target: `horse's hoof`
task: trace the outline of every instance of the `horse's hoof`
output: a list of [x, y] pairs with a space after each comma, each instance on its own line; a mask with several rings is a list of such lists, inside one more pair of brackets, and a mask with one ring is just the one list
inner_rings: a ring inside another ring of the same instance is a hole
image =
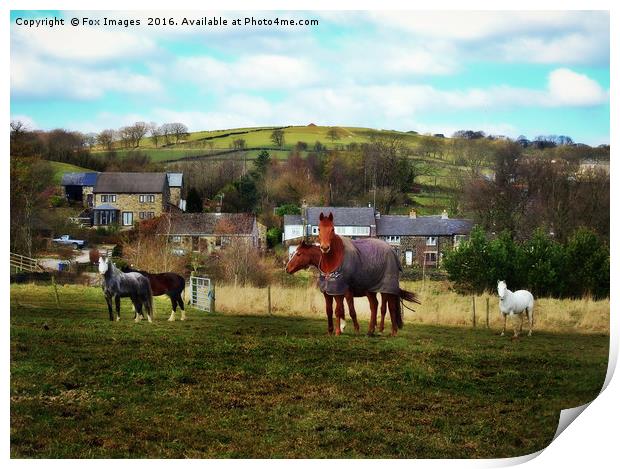
[[174, 317], [171, 317], [167, 320], [171, 322], [175, 321], [175, 318]]
[[500, 332], [500, 336], [503, 337], [505, 335], [503, 331], [501, 334]]

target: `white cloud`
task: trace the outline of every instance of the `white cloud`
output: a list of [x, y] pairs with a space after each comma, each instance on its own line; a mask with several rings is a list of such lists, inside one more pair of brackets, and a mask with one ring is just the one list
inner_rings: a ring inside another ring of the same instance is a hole
[[31, 58], [26, 58], [13, 56], [11, 63], [11, 92], [17, 96], [60, 97], [89, 100], [100, 98], [109, 91], [131, 94], [152, 94], [162, 91], [162, 86], [156, 78], [119, 69], [102, 70], [92, 69], [87, 67], [83, 68], [73, 65], [66, 66], [56, 63], [47, 62]]
[[34, 130], [39, 129], [39, 127], [35, 120], [29, 116], [24, 114], [17, 114], [15, 115], [11, 115], [10, 120], [13, 121], [19, 121], [23, 123], [28, 130]]
[[561, 68], [550, 73], [548, 81], [549, 97], [554, 104], [560, 106], [589, 106], [601, 104], [608, 100], [609, 94], [597, 82], [585, 75], [577, 73], [565, 68]]
[[187, 57], [179, 58], [174, 66], [177, 76], [206, 86], [210, 88], [277, 89], [283, 89], [296, 88], [313, 84], [318, 80], [318, 72], [311, 62], [305, 59], [295, 58], [282, 55], [262, 55], [245, 56], [234, 62], [227, 62], [209, 57]]
[[124, 30], [89, 27], [70, 28], [66, 27], [44, 28], [29, 28], [21, 27], [14, 25], [12, 29], [11, 44], [13, 54], [35, 55], [55, 59], [90, 63], [125, 58], [139, 57], [143, 58], [147, 55], [157, 51], [157, 45], [151, 38]]

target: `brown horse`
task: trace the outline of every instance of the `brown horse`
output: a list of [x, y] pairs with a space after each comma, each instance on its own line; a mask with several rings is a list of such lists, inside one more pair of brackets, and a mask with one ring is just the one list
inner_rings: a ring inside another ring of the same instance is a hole
[[[391, 335], [396, 335], [399, 328], [403, 328], [402, 312], [400, 299], [420, 303], [413, 293], [400, 289], [399, 283], [400, 263], [395, 253], [388, 244], [375, 238], [352, 240], [338, 236], [335, 232], [332, 212], [327, 216], [321, 213], [319, 219], [319, 239], [321, 255], [319, 263], [319, 270], [333, 283], [327, 289], [327, 293], [339, 293], [344, 288], [374, 293], [381, 292], [382, 302], [386, 303], [389, 309], [392, 326]], [[371, 315], [368, 334], [373, 336], [376, 326], [378, 302], [375, 297], [368, 296], [371, 308]], [[339, 319], [337, 315], [336, 320], [339, 326]]]
[[[343, 297], [346, 301], [349, 309], [349, 314], [353, 322], [355, 331], [359, 333], [359, 325], [354, 305], [354, 297], [359, 297], [366, 296], [367, 292], [353, 292], [348, 288], [344, 295], [329, 295], [323, 291], [326, 307], [326, 312], [328, 323], [328, 333], [332, 335], [334, 331], [333, 322], [333, 299], [336, 298], [336, 316], [344, 321], [344, 314]], [[302, 269], [313, 266], [318, 268], [321, 255], [320, 247], [305, 243], [303, 240], [289, 260], [286, 266], [286, 273], [293, 274]], [[337, 336], [341, 331], [339, 327], [336, 331]]]
[[184, 304], [182, 297], [183, 292], [185, 288], [185, 279], [181, 276], [175, 273], [170, 272], [160, 273], [151, 273], [139, 270], [135, 270], [130, 267], [123, 267], [122, 272], [137, 272], [148, 278], [152, 291], [153, 296], [160, 296], [165, 294], [170, 298], [172, 306], [172, 312], [168, 320], [174, 322], [177, 305], [180, 306], [182, 314], [181, 319], [183, 322], [186, 318]]

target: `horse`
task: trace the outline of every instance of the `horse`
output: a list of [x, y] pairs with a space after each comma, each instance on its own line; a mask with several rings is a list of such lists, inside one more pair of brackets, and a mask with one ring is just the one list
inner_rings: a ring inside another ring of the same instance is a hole
[[[403, 327], [402, 309], [400, 299], [419, 303], [416, 296], [410, 292], [400, 289], [399, 282], [401, 267], [398, 257], [392, 248], [385, 242], [376, 238], [368, 238], [353, 240], [338, 236], [335, 232], [332, 212], [327, 217], [321, 212], [319, 219], [318, 235], [321, 254], [319, 265], [319, 269], [326, 279], [326, 287], [325, 291], [329, 294], [343, 294], [347, 287], [355, 291], [366, 291], [372, 293], [380, 292], [389, 309], [392, 326], [391, 335], [396, 336], [398, 329]], [[371, 315], [368, 332], [371, 337], [375, 333], [378, 303], [375, 296], [368, 296], [371, 309]], [[336, 322], [339, 327], [339, 318], [337, 314]]]
[[[319, 267], [321, 253], [320, 248], [316, 245], [306, 244], [303, 240], [287, 263], [286, 268], [287, 273], [292, 274], [300, 270], [310, 266]], [[353, 291], [348, 287], [343, 297], [346, 299], [350, 315], [354, 322], [356, 333], [359, 329], [354, 304], [354, 297], [366, 297], [371, 296], [376, 302], [376, 293], [365, 291]], [[328, 295], [325, 291], [325, 278], [322, 274], [319, 281], [326, 303], [326, 311], [328, 319], [328, 332], [333, 334], [333, 297], [338, 302], [339, 295]], [[379, 331], [383, 332], [388, 299], [382, 296], [381, 309], [381, 319]], [[417, 302], [414, 294], [402, 289], [400, 293], [401, 298]], [[341, 318], [344, 322], [344, 313]], [[373, 300], [369, 298], [371, 305]]]
[[109, 313], [109, 319], [113, 321], [112, 298], [115, 298], [116, 314], [116, 320], [120, 321], [120, 299], [123, 297], [129, 297], [134, 307], [134, 319], [136, 323], [140, 320], [139, 315], [144, 319], [143, 306], [146, 309], [148, 321], [152, 323], [153, 313], [153, 309], [152, 292], [150, 284], [147, 278], [138, 272], [124, 273], [113, 264], [110, 258], [106, 260], [101, 257], [99, 259], [99, 271], [103, 278], [102, 288], [104, 293]]
[[184, 321], [186, 317], [182, 296], [185, 288], [185, 280], [182, 276], [172, 272], [158, 273], [151, 273], [140, 270], [136, 270], [130, 267], [125, 267], [121, 270], [126, 273], [133, 272], [139, 273], [148, 278], [152, 291], [153, 296], [157, 296], [166, 295], [171, 299], [172, 311], [168, 321], [174, 321], [177, 305], [181, 307], [181, 320]]
[[[498, 281], [497, 289], [499, 297], [499, 306], [500, 312], [503, 316], [504, 320], [504, 325], [500, 336], [504, 336], [506, 325], [506, 320], [508, 315], [512, 316], [517, 315], [521, 315], [521, 321], [519, 333], [523, 331], [523, 312], [527, 315], [529, 326], [528, 336], [532, 335], [534, 316], [534, 299], [532, 294], [526, 290], [520, 290], [513, 292], [508, 289], [505, 281]], [[515, 324], [513, 338], [518, 338], [517, 328]]]

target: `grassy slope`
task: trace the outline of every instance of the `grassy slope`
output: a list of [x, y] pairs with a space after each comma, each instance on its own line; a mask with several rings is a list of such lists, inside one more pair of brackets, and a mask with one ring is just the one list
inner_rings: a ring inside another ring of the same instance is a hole
[[93, 171], [78, 166], [66, 163], [59, 162], [53, 161], [48, 162], [52, 167], [54, 172], [53, 179], [54, 184], [59, 185], [61, 181], [63, 174], [67, 172], [84, 172]]
[[511, 457], [530, 453], [547, 446], [555, 431], [560, 410], [593, 400], [602, 385], [607, 365], [608, 336], [544, 333], [514, 342], [484, 330], [408, 325], [397, 338], [354, 336], [349, 330], [340, 338], [324, 336], [325, 322], [319, 313], [317, 319], [189, 313], [189, 321], [170, 323], [163, 319], [169, 305], [160, 300], [155, 324], [133, 324], [126, 302], [121, 323], [109, 323], [99, 288], [60, 287], [61, 311], [55, 308], [50, 287], [14, 286], [11, 291], [11, 457]]

